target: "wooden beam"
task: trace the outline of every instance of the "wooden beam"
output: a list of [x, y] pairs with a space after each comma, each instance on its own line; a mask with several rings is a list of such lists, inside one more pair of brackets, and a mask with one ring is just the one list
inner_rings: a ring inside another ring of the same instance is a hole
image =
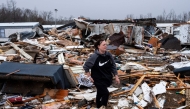
[[155, 105], [155, 107], [160, 109], [160, 105], [156, 97], [153, 92], [154, 91], [151, 91]]
[[126, 90], [124, 91], [112, 94], [111, 96], [114, 97], [112, 96], [117, 96], [128, 92], [131, 90]]
[[143, 80], [144, 79], [146, 75], [143, 75], [137, 82], [133, 88], [132, 88], [128, 94], [128, 95], [132, 95], [133, 93]]
[[186, 89], [190, 89], [190, 87], [181, 87], [179, 88], [166, 88], [166, 90], [179, 90]]
[[19, 48], [16, 44], [12, 43], [9, 44], [16, 50], [20, 52], [18, 53], [20, 53], [26, 58], [30, 60], [33, 60], [33, 58], [22, 49]]
[[176, 77], [179, 82], [180, 80], [180, 84], [181, 82], [185, 88], [186, 87], [188, 86], [179, 78], [180, 76], [180, 72], [179, 75]]
[[145, 109], [143, 107], [137, 104], [136, 106], [140, 109]]
[[8, 76], [15, 73], [20, 71], [21, 70], [16, 70], [16, 71], [6, 74], [6, 76]]

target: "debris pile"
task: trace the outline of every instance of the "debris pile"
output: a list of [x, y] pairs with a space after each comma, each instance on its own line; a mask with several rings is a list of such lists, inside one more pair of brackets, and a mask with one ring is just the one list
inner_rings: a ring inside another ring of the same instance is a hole
[[[113, 55], [121, 82], [120, 86], [113, 83], [109, 88], [110, 96], [107, 109], [121, 109], [126, 108], [130, 109], [167, 108], [177, 108], [188, 107], [190, 104], [189, 100], [190, 90], [189, 78], [190, 64], [189, 48], [181, 48], [180, 42], [171, 35], [170, 35], [160, 40], [157, 36], [163, 35], [150, 28], [155, 25], [154, 19], [127, 21], [107, 21], [101, 20], [97, 21], [74, 19], [75, 23], [71, 25], [64, 26], [45, 31], [38, 27], [37, 26], [31, 34], [12, 34], [9, 38], [8, 42], [1, 43], [0, 50], [0, 78], [1, 98], [0, 107], [7, 109], [13, 108], [16, 109], [40, 109], [38, 108], [47, 109], [95, 109], [96, 89], [88, 77], [84, 74], [83, 65], [85, 61], [94, 51], [93, 45], [96, 40], [103, 38], [107, 41], [108, 45], [107, 50]], [[147, 30], [148, 27], [154, 35], [146, 35], [151, 32]]]

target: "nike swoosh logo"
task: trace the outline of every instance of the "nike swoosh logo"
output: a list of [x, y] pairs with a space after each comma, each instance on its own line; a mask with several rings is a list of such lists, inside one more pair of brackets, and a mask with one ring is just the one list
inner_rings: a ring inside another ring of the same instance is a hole
[[106, 64], [109, 60], [103, 63], [99, 62], [99, 66], [102, 66]]

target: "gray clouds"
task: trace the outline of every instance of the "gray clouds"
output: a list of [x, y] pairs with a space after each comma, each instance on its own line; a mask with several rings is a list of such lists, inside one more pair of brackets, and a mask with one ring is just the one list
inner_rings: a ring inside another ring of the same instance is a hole
[[[58, 17], [69, 17], [72, 15], [73, 17], [77, 17], [81, 15], [88, 17], [92, 19], [123, 19], [127, 17], [125, 16], [131, 14], [135, 16], [133, 17], [138, 17], [141, 15], [148, 15], [146, 14], [151, 13], [153, 18], [158, 16], [156, 15], [161, 15], [165, 9], [166, 13], [168, 13], [172, 10], [174, 10], [176, 14], [181, 14], [184, 12], [189, 12], [190, 10], [189, 3], [190, 5], [189, 0], [13, 0], [16, 2], [16, 6], [20, 8], [37, 9], [39, 12], [44, 11], [52, 11], [54, 15], [55, 14], [54, 9], [58, 9], [57, 14]], [[6, 4], [8, 0], [0, 0], [0, 6], [2, 3]]]

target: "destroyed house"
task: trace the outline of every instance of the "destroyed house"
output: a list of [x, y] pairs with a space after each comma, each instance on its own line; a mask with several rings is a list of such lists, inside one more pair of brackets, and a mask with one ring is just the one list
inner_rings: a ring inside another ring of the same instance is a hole
[[[111, 42], [109, 43], [112, 45], [118, 46], [126, 42], [126, 43], [131, 45], [134, 39], [135, 40], [137, 44], [141, 45], [142, 40], [147, 39], [148, 39], [154, 35], [159, 35], [162, 31], [158, 28], [156, 26], [156, 19], [154, 18], [148, 18], [146, 19], [139, 19], [115, 20], [88, 20], [78, 19], [74, 19], [74, 22], [61, 26], [56, 29], [61, 30], [63, 30], [68, 27], [77, 28], [81, 30], [81, 42], [90, 43], [94, 43], [97, 39], [101, 38], [108, 39], [108, 37]], [[87, 46], [89, 45], [88, 43]]]
[[8, 38], [11, 34], [19, 32], [28, 31], [32, 31], [33, 28], [37, 26], [39, 26], [39, 22], [18, 22], [20, 23], [16, 22], [11, 22], [13, 23], [0, 23], [0, 42], [3, 42], [8, 41]]
[[151, 37], [153, 35], [157, 35], [158, 33], [157, 34], [156, 23], [156, 18], [147, 18], [143, 19], [134, 19], [130, 20], [132, 19], [122, 20], [84, 20], [87, 22], [91, 22], [93, 24], [105, 23], [107, 24], [111, 23], [113, 24], [120, 25], [122, 28], [122, 26], [124, 27], [125, 25], [132, 26], [130, 25], [137, 26], [141, 26], [143, 27], [145, 31], [144, 32], [144, 36], [147, 37]]
[[75, 23], [67, 24], [57, 28], [53, 28], [46, 33], [40, 28], [36, 28], [36, 33], [42, 36], [38, 37], [21, 37], [16, 41], [9, 40], [11, 41], [0, 46], [0, 64], [0, 79], [1, 99], [0, 107], [8, 109], [13, 108], [25, 109], [31, 107], [37, 109], [87, 109], [95, 109], [96, 105], [95, 101], [97, 90], [93, 83], [88, 76], [86, 76], [83, 67], [85, 62], [91, 55], [94, 51], [93, 45], [89, 45], [88, 48], [72, 41], [73, 36], [75, 38], [82, 35], [85, 39], [85, 41], [92, 41], [101, 37], [105, 37], [109, 38], [107, 49], [113, 56], [120, 81], [120, 84], [113, 83], [108, 89], [110, 95], [106, 109], [137, 109], [174, 109], [184, 107], [188, 107], [190, 103], [189, 94], [190, 96], [189, 72], [190, 68], [189, 65], [190, 53], [189, 49], [181, 49], [180, 44], [177, 38], [170, 35], [160, 40], [153, 36], [148, 41], [148, 43], [141, 40], [143, 48], [124, 44], [120, 45], [121, 39], [123, 40], [126, 36], [138, 39], [145, 34], [143, 30], [145, 27], [149, 36], [156, 33], [154, 22], [152, 23], [146, 20], [129, 21], [125, 20], [121, 21], [113, 20], [86, 20], [74, 19]]
[[173, 33], [176, 38], [178, 38], [179, 41], [180, 39], [181, 45], [190, 45], [190, 24], [188, 23], [182, 23], [180, 24], [174, 24], [173, 27], [174, 28]]
[[173, 28], [174, 30], [173, 25], [175, 23], [157, 23], [157, 27], [161, 29], [163, 33], [173, 34]]
[[190, 45], [190, 24], [188, 23], [157, 23], [157, 27], [161, 29], [163, 33], [172, 34], [179, 40], [181, 45]]

